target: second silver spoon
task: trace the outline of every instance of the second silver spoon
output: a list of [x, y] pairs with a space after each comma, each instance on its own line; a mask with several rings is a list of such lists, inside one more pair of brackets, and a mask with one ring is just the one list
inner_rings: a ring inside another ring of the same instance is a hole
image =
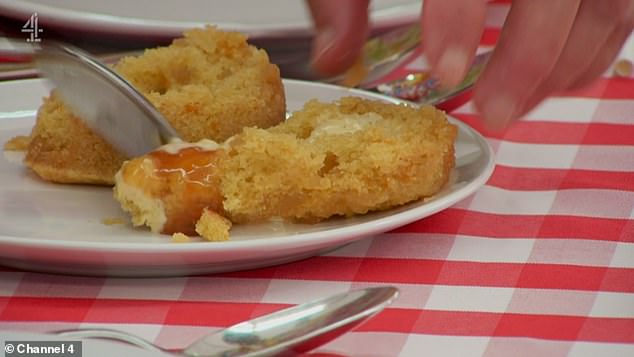
[[101, 329], [82, 329], [59, 332], [60, 336], [72, 338], [102, 338], [126, 342], [148, 350], [173, 353], [177, 355], [193, 357], [256, 357], [299, 354], [313, 349], [341, 335], [377, 313], [391, 303], [398, 295], [398, 290], [393, 287], [374, 287], [342, 293], [332, 296], [278, 311], [258, 318], [240, 323], [201, 338], [183, 350], [178, 352], [166, 351], [139, 337], [120, 331]]

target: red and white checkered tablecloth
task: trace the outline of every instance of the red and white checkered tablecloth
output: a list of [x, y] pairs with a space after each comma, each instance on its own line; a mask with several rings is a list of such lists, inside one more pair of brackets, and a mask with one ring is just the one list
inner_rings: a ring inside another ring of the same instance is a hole
[[[481, 131], [495, 149], [497, 164], [491, 180], [471, 197], [438, 214], [396, 230], [362, 240], [325, 255], [285, 265], [249, 271], [205, 276], [146, 279], [73, 277], [26, 272], [5, 268], [0, 271], [0, 330], [48, 331], [68, 328], [98, 326], [130, 331], [168, 348], [181, 348], [209, 331], [278, 309], [349, 289], [390, 284], [399, 288], [402, 295], [388, 308], [362, 326], [311, 353], [315, 356], [412, 356], [634, 356], [634, 79], [604, 77], [587, 89], [549, 99], [503, 135], [492, 135], [484, 131], [470, 103], [451, 113]], [[482, 47], [493, 46], [508, 8], [507, 2], [496, 2], [491, 4]], [[415, 60], [401, 71], [416, 69], [421, 63]]]

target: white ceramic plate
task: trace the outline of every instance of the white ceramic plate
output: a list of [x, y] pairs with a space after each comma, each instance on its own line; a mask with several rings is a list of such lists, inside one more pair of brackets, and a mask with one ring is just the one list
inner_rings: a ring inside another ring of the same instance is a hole
[[[387, 231], [423, 218], [444, 209], [471, 194], [487, 180], [493, 169], [492, 150], [484, 139], [467, 125], [453, 119], [459, 130], [456, 148], [456, 166], [451, 184], [434, 198], [409, 204], [395, 209], [349, 218], [335, 218], [313, 225], [291, 224], [268, 224], [235, 226], [232, 230], [232, 240], [227, 242], [197, 242], [189, 244], [170, 243], [170, 236], [158, 235], [126, 225], [105, 225], [102, 220], [108, 218], [127, 218], [113, 198], [111, 188], [76, 185], [61, 185], [43, 182], [21, 164], [21, 154], [6, 151], [0, 161], [0, 264], [31, 270], [79, 274], [135, 276], [162, 276], [232, 271], [278, 264], [312, 256], [362, 238]], [[34, 122], [35, 111], [47, 91], [41, 79], [0, 82], [0, 144], [19, 134], [28, 134]], [[285, 80], [288, 110], [298, 110], [306, 100], [314, 98], [329, 102], [347, 94], [390, 101], [397, 100], [371, 93], [318, 83]]]
[[[264, 37], [275, 37], [304, 36], [311, 33], [312, 24], [303, 0], [182, 0], [178, 1], [164, 0], [135, 0], [131, 1], [75, 0], [0, 0], [0, 14], [17, 19], [27, 21], [32, 14], [38, 12], [40, 26], [46, 31], [46, 26], [57, 28], [83, 31], [88, 30], [96, 33], [121, 35], [171, 37], [180, 36], [184, 29], [209, 24], [215, 24], [224, 29], [240, 31], [249, 34], [251, 38]], [[371, 6], [371, 19], [375, 28], [388, 27], [414, 21], [420, 13], [421, 1], [411, 0], [373, 0]]]

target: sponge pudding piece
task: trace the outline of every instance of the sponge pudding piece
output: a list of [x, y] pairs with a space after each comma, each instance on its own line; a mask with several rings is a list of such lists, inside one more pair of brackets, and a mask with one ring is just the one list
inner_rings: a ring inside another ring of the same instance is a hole
[[430, 107], [418, 109], [349, 97], [329, 104], [312, 101], [285, 122], [269, 129], [248, 128], [222, 144], [207, 141], [169, 144], [153, 152], [126, 162], [116, 176], [115, 197], [130, 214], [134, 225], [148, 225], [153, 232], [199, 234], [209, 240], [227, 240], [232, 223], [247, 223], [281, 218], [288, 221], [316, 222], [337, 215], [346, 216], [385, 209], [430, 196], [438, 192], [449, 179], [450, 172], [454, 165], [454, 142], [457, 128], [448, 122], [443, 112]]
[[[175, 128], [184, 140], [193, 142], [203, 139], [222, 141], [239, 132], [246, 126], [269, 127], [283, 121], [285, 117], [285, 99], [279, 69], [271, 63], [265, 52], [247, 44], [245, 35], [234, 32], [224, 32], [212, 27], [196, 29], [185, 32], [184, 38], [176, 39], [170, 46], [146, 50], [142, 56], [125, 58], [114, 66], [115, 71], [131, 82], [138, 90], [150, 100]], [[37, 122], [31, 134], [25, 163], [44, 179], [56, 182], [69, 183], [113, 184], [115, 175], [125, 158], [100, 137], [95, 134], [68, 110], [57, 95], [53, 94], [46, 99], [37, 114]]]
[[225, 156], [218, 164], [224, 209], [229, 218], [235, 223], [259, 221], [277, 217], [287, 220], [314, 222], [336, 215], [347, 216], [385, 209], [430, 196], [438, 192], [447, 182], [454, 163], [454, 144], [457, 128], [449, 123], [444, 113], [430, 106], [418, 108], [389, 104], [347, 96], [336, 103], [329, 104], [312, 101], [285, 122], [267, 130], [248, 128], [231, 140]]

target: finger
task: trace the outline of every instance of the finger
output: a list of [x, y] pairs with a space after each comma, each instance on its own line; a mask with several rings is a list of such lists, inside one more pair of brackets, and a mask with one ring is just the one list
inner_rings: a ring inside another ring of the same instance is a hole
[[486, 12], [486, 1], [460, 0], [451, 1], [441, 0], [424, 0], [421, 21], [422, 41], [425, 55], [432, 69], [443, 85], [447, 87], [454, 87], [463, 79], [478, 47], [485, 22]]
[[625, 42], [632, 32], [634, 26], [628, 25], [616, 29], [596, 58], [594, 60], [587, 70], [569, 85], [568, 89], [574, 89], [584, 87], [591, 83], [603, 74], [612, 64], [615, 60]]
[[517, 0], [513, 2], [503, 30], [494, 52], [475, 89], [474, 101], [490, 130], [497, 131], [504, 129], [510, 120], [515, 119], [522, 106], [551, 72], [563, 50], [580, 4], [580, 0]]
[[368, 29], [368, 10], [369, 0], [307, 0], [316, 30], [316, 36], [313, 42], [313, 47], [311, 57], [313, 69], [323, 75], [333, 75], [343, 72], [353, 64], [359, 55], [367, 37]]
[[[631, 29], [625, 30], [622, 28], [616, 30], [614, 34], [610, 37], [600, 51], [598, 55], [583, 74], [582, 73], [564, 89], [576, 89], [584, 87], [590, 84], [598, 78], [612, 65], [618, 54], [622, 45], [633, 30]], [[523, 107], [519, 115], [523, 115], [527, 113], [547, 97], [544, 92], [539, 92], [529, 99]]]
[[[632, 2], [628, 0], [599, 1], [589, 0], [584, 0], [581, 5], [564, 49], [550, 75], [531, 96], [518, 113], [520, 116], [528, 112], [548, 96], [556, 92], [572, 88], [575, 82], [583, 78], [596, 79], [609, 65], [618, 52], [629, 31], [624, 31], [616, 28], [623, 27], [615, 19], [628, 17], [627, 12]], [[596, 58], [598, 66], [595, 70], [590, 70]]]

